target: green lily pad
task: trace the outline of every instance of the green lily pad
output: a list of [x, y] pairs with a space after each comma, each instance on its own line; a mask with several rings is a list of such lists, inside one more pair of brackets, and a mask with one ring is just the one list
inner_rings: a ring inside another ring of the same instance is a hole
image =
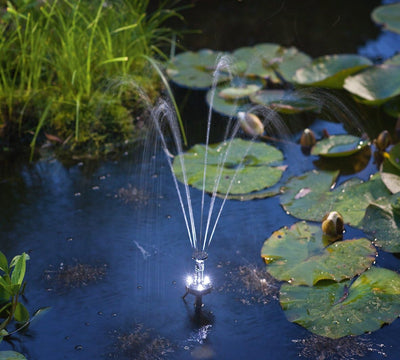
[[353, 178], [345, 182], [333, 190], [330, 189], [339, 172], [317, 171], [311, 171], [301, 176], [292, 178], [282, 188], [283, 193], [280, 198], [281, 204], [288, 213], [295, 217], [303, 220], [316, 221], [322, 221], [323, 216], [330, 211], [337, 211], [343, 216], [344, 222], [353, 226], [359, 226], [361, 223], [368, 205], [376, 202], [387, 197], [391, 194], [382, 181], [379, 173], [375, 174], [366, 182]]
[[393, 193], [400, 192], [400, 144], [395, 144], [391, 149], [389, 153], [384, 160], [382, 164], [381, 171], [381, 176], [382, 180], [389, 190]]
[[355, 154], [363, 149], [367, 146], [369, 146], [369, 141], [363, 140], [355, 136], [349, 135], [333, 135], [319, 141], [318, 141], [311, 151], [311, 155], [317, 155], [325, 157], [344, 157]]
[[228, 87], [221, 90], [218, 94], [221, 98], [228, 100], [234, 100], [246, 97], [256, 92], [261, 89], [261, 86], [254, 84], [250, 84], [242, 87]]
[[310, 62], [311, 58], [307, 55], [299, 51], [295, 48], [285, 48], [277, 44], [269, 43], [264, 43], [251, 47], [245, 47], [237, 49], [232, 53], [233, 57], [239, 61], [243, 61], [247, 63], [247, 68], [242, 74], [246, 76], [254, 76], [269, 80], [275, 83], [282, 83], [281, 77], [290, 82], [296, 70], [301, 67]]
[[289, 228], [285, 227], [273, 233], [271, 237], [265, 241], [261, 251], [261, 255], [267, 264], [267, 271], [278, 280], [287, 281], [293, 284], [313, 286], [322, 280], [331, 280], [339, 282], [346, 279], [350, 279], [356, 275], [361, 273], [371, 266], [375, 260], [376, 254], [376, 249], [369, 240], [364, 238], [351, 240], [339, 241], [329, 244], [324, 236], [320, 225], [311, 225], [304, 222], [298, 222]]
[[356, 75], [347, 77], [343, 87], [348, 91], [354, 95], [362, 102], [372, 105], [379, 105], [400, 94], [400, 65], [381, 64], [381, 65], [372, 67]]
[[400, 311], [400, 277], [396, 272], [382, 268], [373, 267], [362, 274], [352, 283], [350, 281], [325, 285], [317, 285], [312, 287], [296, 286], [284, 284], [280, 291], [280, 303], [288, 320], [296, 323], [318, 335], [336, 339], [347, 335], [360, 335], [366, 332], [371, 332], [379, 329], [382, 325], [391, 323], [397, 318]]
[[[220, 194], [225, 194], [229, 191], [230, 194], [245, 194], [258, 191], [272, 186], [278, 182], [285, 168], [273, 165], [283, 160], [283, 155], [278, 149], [264, 143], [259, 143], [238, 139], [237, 139], [208, 146], [207, 161], [207, 167], [205, 185], [204, 190], [210, 193], [216, 191]], [[203, 184], [204, 162], [206, 151], [206, 145], [195, 145], [186, 153], [176, 156], [173, 163], [174, 172], [180, 182], [184, 182], [181, 161], [184, 161], [188, 184], [198, 189], [203, 190]], [[220, 175], [220, 182], [216, 190], [216, 180]], [[228, 151], [225, 162], [221, 165], [227, 151]]]
[[400, 194], [395, 194], [382, 201], [368, 205], [368, 207], [360, 227], [367, 235], [371, 235], [377, 245], [385, 251], [393, 253], [400, 253], [400, 217], [397, 210], [396, 204], [399, 200]]
[[237, 76], [232, 79], [229, 84], [220, 85], [215, 90], [211, 89], [206, 93], [206, 100], [209, 105], [212, 106], [213, 110], [223, 115], [231, 117], [236, 116], [239, 111], [248, 112], [252, 106], [248, 97], [252, 93], [257, 91], [264, 86], [264, 81], [261, 79], [254, 79], [243, 77], [239, 77]]
[[314, 60], [309, 64], [302, 68], [297, 70], [293, 78], [294, 82], [301, 85], [306, 85], [338, 89], [342, 87], [345, 79], [350, 75], [372, 65], [372, 62], [368, 59], [359, 55], [347, 54], [341, 55], [327, 55]]
[[19, 353], [14, 351], [0, 351], [0, 360], [26, 360], [26, 357]]
[[[167, 69], [167, 74], [174, 83], [184, 87], [202, 89], [210, 87], [213, 83], [214, 79], [213, 74], [216, 68], [217, 59], [222, 55], [222, 53], [213, 51], [208, 49], [204, 49], [197, 52], [186, 52], [176, 55], [172, 60]], [[219, 73], [218, 82], [226, 81], [229, 78], [228, 73]]]
[[295, 92], [290, 92], [282, 90], [261, 90], [250, 95], [250, 100], [255, 103], [261, 105], [267, 106], [279, 112], [288, 114], [292, 114], [299, 113], [303, 111], [319, 111], [319, 105], [312, 101], [301, 97]]
[[374, 9], [371, 14], [371, 17], [373, 21], [384, 26], [388, 30], [398, 33], [400, 33], [400, 3], [394, 3], [396, 4], [391, 4], [380, 6]]

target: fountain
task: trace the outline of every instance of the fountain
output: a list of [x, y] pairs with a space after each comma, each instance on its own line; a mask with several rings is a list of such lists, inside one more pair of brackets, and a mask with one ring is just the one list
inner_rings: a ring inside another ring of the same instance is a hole
[[[242, 164], [237, 167], [235, 175], [231, 179], [230, 185], [217, 212], [215, 209], [217, 193], [223, 170], [231, 148], [231, 141], [236, 135], [240, 128], [240, 121], [233, 121], [232, 116], [228, 121], [223, 140], [227, 145], [220, 155], [217, 174], [214, 180], [214, 185], [208, 206], [208, 214], [206, 218], [206, 196], [205, 185], [207, 173], [208, 157], [212, 112], [212, 102], [209, 107], [205, 144], [204, 168], [203, 177], [203, 188], [201, 196], [201, 204], [199, 224], [195, 223], [191, 197], [183, 155], [177, 158], [183, 174], [183, 187], [182, 191], [174, 172], [173, 162], [174, 154], [181, 155], [183, 151], [182, 136], [176, 113], [168, 100], [160, 99], [157, 105], [153, 108], [151, 116], [163, 150], [170, 168], [184, 218], [189, 239], [193, 251], [192, 258], [195, 263], [194, 274], [187, 277], [185, 293], [183, 299], [189, 294], [195, 296], [195, 306], [198, 310], [202, 305], [202, 297], [210, 293], [213, 288], [209, 276], [205, 275], [205, 261], [208, 257], [207, 249], [211, 242], [231, 187]], [[217, 61], [213, 75], [212, 98], [214, 98], [219, 75], [222, 71], [229, 74], [232, 79], [229, 68], [232, 60], [226, 55], [220, 57]], [[263, 113], [266, 119], [270, 120], [272, 112], [258, 106], [258, 111]], [[165, 135], [165, 130], [170, 132], [173, 142], [173, 151]], [[243, 160], [250, 149], [252, 142], [243, 154]], [[256, 138], [259, 134], [251, 135], [252, 139]]]

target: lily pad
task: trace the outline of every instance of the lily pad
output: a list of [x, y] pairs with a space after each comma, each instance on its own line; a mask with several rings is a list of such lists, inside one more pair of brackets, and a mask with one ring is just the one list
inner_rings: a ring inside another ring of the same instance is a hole
[[313, 286], [322, 280], [331, 280], [339, 282], [346, 279], [350, 279], [370, 267], [375, 260], [376, 254], [375, 248], [369, 240], [365, 238], [341, 241], [337, 241], [331, 244], [327, 243], [320, 225], [310, 225], [305, 222], [298, 222], [289, 228], [285, 227], [273, 233], [271, 237], [266, 240], [261, 251], [261, 255], [267, 264], [267, 271], [278, 280], [289, 281], [293, 284]]
[[299, 113], [303, 111], [319, 111], [319, 105], [312, 101], [301, 97], [295, 92], [290, 92], [282, 90], [261, 90], [250, 95], [250, 100], [255, 103], [261, 105], [267, 106], [279, 112], [288, 114], [292, 114]]
[[391, 4], [380, 6], [374, 9], [371, 14], [371, 17], [373, 21], [384, 26], [388, 30], [398, 33], [400, 33], [400, 3], [394, 3], [396, 4]]
[[362, 274], [352, 283], [350, 281], [325, 285], [317, 285], [312, 287], [296, 286], [284, 284], [280, 291], [280, 303], [288, 320], [294, 322], [319, 335], [331, 338], [338, 338], [350, 335], [360, 335], [366, 332], [371, 332], [379, 329], [382, 325], [391, 323], [397, 318], [400, 311], [400, 276], [396, 272], [382, 268], [373, 267]]
[[385, 158], [382, 165], [381, 170], [381, 174], [382, 180], [389, 190], [393, 193], [400, 192], [400, 144], [395, 144], [392, 148], [389, 153]]
[[231, 117], [236, 116], [239, 111], [248, 112], [252, 106], [248, 97], [252, 93], [256, 92], [264, 86], [264, 81], [261, 79], [254, 79], [243, 77], [239, 77], [237, 76], [232, 79], [229, 84], [220, 85], [215, 90], [211, 89], [206, 93], [206, 100], [209, 105], [212, 106], [213, 110], [219, 113]]
[[[208, 49], [204, 49], [197, 52], [186, 52], [176, 55], [172, 60], [167, 69], [167, 74], [174, 83], [184, 87], [202, 89], [210, 87], [213, 84], [214, 78], [213, 74], [216, 68], [217, 62], [222, 55], [222, 53], [213, 51]], [[228, 73], [223, 73], [221, 72], [216, 80], [219, 82], [225, 81], [229, 78]]]
[[382, 201], [368, 205], [368, 207], [360, 227], [366, 234], [371, 236], [375, 241], [376, 245], [380, 247], [385, 251], [393, 253], [400, 253], [400, 217], [398, 213], [398, 206], [400, 194], [395, 194]]
[[383, 64], [372, 67], [354, 76], [350, 76], [346, 79], [343, 87], [348, 91], [354, 95], [362, 102], [373, 105], [379, 105], [400, 94], [400, 65]]
[[355, 154], [363, 149], [367, 146], [369, 146], [369, 141], [363, 140], [355, 136], [349, 135], [333, 135], [319, 141], [318, 141], [311, 151], [311, 155], [317, 155], [325, 157], [344, 157]]
[[221, 98], [228, 100], [234, 100], [246, 97], [256, 92], [261, 89], [261, 86], [254, 84], [250, 84], [242, 87], [228, 87], [221, 90], [218, 94]]
[[0, 351], [0, 360], [26, 360], [26, 357], [24, 356], [20, 353], [13, 351]]
[[323, 216], [330, 211], [337, 211], [343, 216], [344, 222], [353, 226], [360, 226], [366, 210], [369, 205], [387, 197], [391, 194], [382, 181], [379, 173], [375, 174], [366, 182], [353, 178], [345, 182], [333, 190], [330, 189], [337, 176], [338, 172], [318, 171], [312, 171], [298, 177], [291, 178], [282, 189], [281, 203], [285, 210], [293, 216], [302, 220], [317, 221], [322, 221]]
[[302, 68], [297, 70], [293, 78], [294, 82], [301, 85], [306, 85], [330, 88], [335, 88], [337, 89], [342, 88], [344, 81], [348, 76], [359, 71], [364, 68], [372, 65], [372, 62], [368, 59], [359, 55], [347, 54], [339, 55], [328, 55], [315, 59], [309, 64]]
[[285, 48], [277, 44], [269, 43], [265, 43], [250, 47], [245, 47], [237, 49], [232, 53], [233, 57], [239, 61], [243, 61], [247, 63], [247, 68], [242, 74], [246, 76], [254, 76], [269, 80], [275, 83], [281, 83], [282, 81], [281, 77], [290, 82], [296, 70], [301, 67], [310, 62], [311, 58], [307, 55], [299, 51], [295, 48]]
[[[229, 194], [245, 194], [258, 191], [272, 186], [279, 181], [285, 168], [274, 164], [283, 160], [283, 154], [278, 149], [264, 143], [260, 143], [238, 139], [232, 140], [208, 146], [206, 176], [204, 190], [211, 193], [215, 191], [221, 194], [226, 194], [229, 189]], [[181, 160], [184, 164], [188, 184], [198, 189], [203, 190], [204, 162], [206, 151], [206, 145], [196, 145], [187, 152], [175, 157], [173, 165], [174, 172], [180, 182], [184, 182]], [[220, 178], [218, 186], [216, 189], [216, 180]]]

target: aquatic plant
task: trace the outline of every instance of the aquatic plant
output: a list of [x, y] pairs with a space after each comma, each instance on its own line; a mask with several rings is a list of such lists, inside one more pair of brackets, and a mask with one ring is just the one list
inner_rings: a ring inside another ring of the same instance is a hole
[[[45, 132], [58, 137], [65, 147], [74, 150], [90, 147], [96, 151], [101, 151], [101, 146], [112, 143], [121, 144], [138, 133], [133, 120], [131, 104], [135, 104], [134, 113], [140, 113], [140, 99], [129, 89], [108, 90], [111, 82], [128, 76], [153, 96], [159, 91], [159, 81], [154, 73], [147, 71], [147, 62], [142, 56], [162, 56], [172, 38], [173, 30], [163, 24], [172, 17], [179, 17], [177, 1], [164, 2], [152, 13], [146, 13], [150, 1], [124, 1], [108, 4], [104, 0], [94, 3], [86, 1], [70, 2], [66, 0], [57, 0], [52, 2], [32, 2], [15, 5], [10, 3], [1, 16], [0, 29], [2, 36], [0, 42], [0, 107], [2, 115], [3, 142], [17, 134], [21, 137], [31, 132]], [[37, 135], [31, 146], [36, 144]]]

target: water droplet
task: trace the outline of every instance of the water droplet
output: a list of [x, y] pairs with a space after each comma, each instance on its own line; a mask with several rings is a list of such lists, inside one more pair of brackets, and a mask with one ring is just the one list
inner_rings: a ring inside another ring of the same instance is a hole
[[66, 337], [63, 339], [68, 340], [71, 338], [69, 336], [64, 336]]
[[75, 348], [75, 350], [79, 350], [77, 351], [83, 350], [83, 346], [81, 345], [76, 345]]
[[138, 285], [137, 288], [138, 290], [142, 289], [142, 286]]
[[79, 192], [77, 192], [75, 193], [74, 194], [75, 197], [80, 197], [81, 195], [81, 193]]
[[68, 242], [70, 242], [74, 239], [72, 237], [68, 237], [66, 240]]
[[98, 311], [98, 313], [97, 314], [101, 316], [103, 315], [103, 312], [102, 311]]
[[96, 185], [92, 187], [92, 190], [96, 191], [100, 189], [100, 187]]

